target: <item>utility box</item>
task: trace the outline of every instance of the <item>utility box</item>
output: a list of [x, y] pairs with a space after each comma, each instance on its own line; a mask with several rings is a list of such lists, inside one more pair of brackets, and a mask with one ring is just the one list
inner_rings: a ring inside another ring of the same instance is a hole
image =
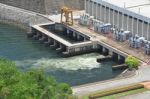
[[115, 30], [113, 33], [113, 38], [117, 41], [123, 42], [129, 39], [132, 35], [130, 31], [125, 31], [122, 29], [120, 30]]

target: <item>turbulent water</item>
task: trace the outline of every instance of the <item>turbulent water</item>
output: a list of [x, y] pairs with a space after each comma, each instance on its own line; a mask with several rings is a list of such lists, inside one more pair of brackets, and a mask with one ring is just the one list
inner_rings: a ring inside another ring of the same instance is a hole
[[51, 75], [55, 77], [57, 81], [62, 82], [66, 82], [74, 86], [74, 85], [78, 85], [82, 84], [87, 83], [104, 80], [109, 79], [115, 77], [121, 73], [123, 71], [112, 71], [112, 70], [111, 66], [116, 63], [111, 61], [102, 63], [97, 63], [96, 60], [97, 57], [103, 57], [103, 56], [97, 53], [85, 54], [67, 58], [62, 58], [64, 57], [60, 54], [56, 53], [56, 51], [44, 46], [45, 45], [41, 44], [37, 41], [30, 39], [26, 38], [26, 31], [17, 27], [10, 25], [0, 23], [0, 56], [15, 61], [18, 68], [22, 70], [28, 70], [34, 68], [40, 68], [44, 69], [47, 75]]

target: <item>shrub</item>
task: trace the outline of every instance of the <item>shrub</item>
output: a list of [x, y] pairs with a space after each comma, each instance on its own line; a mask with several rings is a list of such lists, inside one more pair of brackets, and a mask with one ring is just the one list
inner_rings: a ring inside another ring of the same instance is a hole
[[0, 57], [0, 99], [67, 99], [72, 95], [72, 91], [71, 87], [67, 84], [63, 83], [57, 83], [55, 79], [54, 78], [50, 76], [46, 76], [42, 70], [31, 70], [27, 72], [20, 72], [16, 67], [14, 62], [9, 61], [5, 59], [1, 59]]
[[135, 69], [137, 69], [140, 64], [140, 61], [136, 58], [132, 56], [128, 56], [125, 61], [125, 64], [128, 65], [129, 69], [137, 68]]

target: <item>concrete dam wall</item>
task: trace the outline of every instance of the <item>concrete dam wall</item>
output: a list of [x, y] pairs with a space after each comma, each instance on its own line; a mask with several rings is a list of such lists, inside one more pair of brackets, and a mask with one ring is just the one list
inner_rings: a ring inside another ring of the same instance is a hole
[[10, 6], [3, 4], [0, 3], [0, 20], [4, 21], [4, 22], [8, 21], [9, 24], [9, 22], [17, 25], [22, 25], [26, 27], [30, 27], [28, 26], [41, 23], [43, 23], [49, 22], [49, 20], [45, 18], [41, 15], [38, 13], [33, 12], [26, 10]]
[[44, 14], [50, 14], [54, 12], [55, 11], [59, 11], [62, 6], [66, 6], [74, 9], [84, 9], [84, 0], [0, 0], [0, 4], [1, 3], [9, 5], [20, 8], [28, 10], [39, 13]]

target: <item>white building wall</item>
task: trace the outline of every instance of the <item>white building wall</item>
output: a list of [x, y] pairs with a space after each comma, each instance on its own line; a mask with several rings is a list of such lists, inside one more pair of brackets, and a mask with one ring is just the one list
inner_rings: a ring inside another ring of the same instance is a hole
[[138, 25], [138, 35], [141, 36], [142, 36], [142, 23], [139, 19], [138, 22], [139, 20]]
[[128, 30], [132, 32], [132, 17], [129, 17], [128, 22]]
[[110, 23], [113, 24], [113, 10], [110, 10]]
[[105, 18], [106, 23], [109, 23], [109, 10], [110, 9], [106, 8], [106, 20]]
[[[85, 7], [87, 11], [85, 11], [91, 15], [93, 15], [98, 19], [106, 23], [112, 23], [110, 24], [115, 25], [119, 28], [123, 28], [124, 30], [128, 30], [132, 32], [134, 34], [132, 35], [138, 34], [139, 36], [143, 36], [148, 39], [150, 40], [150, 24], [147, 25], [147, 23], [143, 23], [143, 20], [146, 22], [149, 22], [150, 20], [150, 19], [144, 16], [142, 16], [138, 14], [127, 10], [123, 8], [118, 7], [114, 5], [113, 5], [101, 0], [85, 0], [87, 1]], [[110, 7], [112, 9], [114, 9], [109, 11]], [[122, 13], [120, 13], [118, 15], [118, 11]], [[139, 20], [139, 19], [142, 20], [142, 22], [140, 21]], [[106, 6], [108, 7], [106, 10]], [[95, 5], [94, 3], [95, 1]], [[113, 11], [114, 10], [116, 11]]]

